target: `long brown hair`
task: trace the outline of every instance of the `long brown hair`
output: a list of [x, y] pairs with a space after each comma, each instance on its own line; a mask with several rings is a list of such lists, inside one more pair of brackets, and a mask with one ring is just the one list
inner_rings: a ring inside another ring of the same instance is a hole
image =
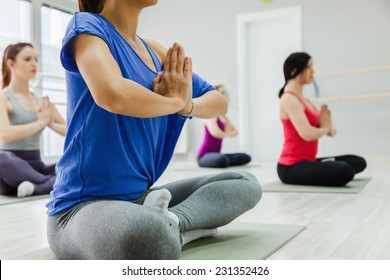
[[10, 82], [11, 78], [11, 72], [7, 65], [8, 58], [14, 61], [15, 61], [16, 57], [20, 52], [20, 51], [26, 47], [30, 47], [33, 48], [33, 45], [30, 43], [19, 42], [21, 43], [12, 44], [7, 47], [4, 52], [2, 64], [2, 88], [4, 88], [8, 86]]
[[78, 1], [79, 5], [79, 8], [80, 12], [89, 12], [93, 13], [98, 14], [103, 10], [105, 0], [80, 0]]

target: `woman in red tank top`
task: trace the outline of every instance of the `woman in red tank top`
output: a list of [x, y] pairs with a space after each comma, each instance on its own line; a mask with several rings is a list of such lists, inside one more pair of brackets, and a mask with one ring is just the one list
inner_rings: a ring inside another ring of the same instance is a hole
[[331, 112], [326, 105], [323, 105], [319, 111], [314, 104], [303, 96], [303, 87], [313, 81], [314, 70], [312, 58], [306, 52], [292, 53], [286, 60], [284, 64], [284, 68], [285, 84], [278, 94], [281, 100], [280, 105], [280, 117], [283, 125], [284, 133], [284, 145], [278, 163], [277, 169], [280, 180], [287, 184], [331, 186], [343, 186], [353, 179], [355, 174], [364, 170], [366, 166], [366, 161], [361, 157], [353, 155], [334, 156], [323, 158], [317, 158], [318, 143], [318, 139], [325, 135], [333, 137], [337, 133], [332, 121]]

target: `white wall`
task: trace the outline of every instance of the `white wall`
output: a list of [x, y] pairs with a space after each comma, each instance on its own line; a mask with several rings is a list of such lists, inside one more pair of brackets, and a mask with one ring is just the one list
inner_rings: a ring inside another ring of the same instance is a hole
[[[343, 69], [390, 66], [390, 15], [390, 0], [275, 0], [269, 3], [264, 3], [258, 0], [159, 0], [159, 4], [144, 11], [140, 21], [139, 35], [153, 38], [168, 47], [176, 41], [184, 46], [188, 55], [193, 58], [194, 70], [210, 82], [224, 80], [228, 81], [227, 88], [231, 95], [230, 116], [237, 125], [239, 114], [237, 107], [237, 66], [236, 19], [237, 15], [270, 9], [301, 5], [303, 10], [303, 49], [313, 56], [317, 73]], [[390, 138], [390, 99], [335, 102], [330, 103], [339, 132], [338, 138], [321, 140], [320, 155], [346, 153], [356, 153], [366, 155], [390, 155], [388, 145]], [[379, 74], [358, 74], [340, 77], [326, 77], [317, 79], [323, 95], [348, 95], [390, 92], [390, 72]], [[190, 126], [190, 145], [195, 152], [201, 142], [203, 131], [199, 120], [192, 120]], [[224, 142], [224, 151], [236, 151], [238, 146], [238, 137]], [[269, 94], [277, 94], [276, 91]]]

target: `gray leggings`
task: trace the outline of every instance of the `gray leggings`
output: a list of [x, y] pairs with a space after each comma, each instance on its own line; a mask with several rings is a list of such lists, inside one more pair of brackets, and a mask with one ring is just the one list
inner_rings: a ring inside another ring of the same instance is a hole
[[[69, 210], [54, 216], [48, 216], [48, 240], [51, 248], [59, 259], [178, 259], [181, 251], [180, 233], [197, 229], [210, 229], [220, 227], [227, 224], [256, 205], [260, 199], [262, 194], [260, 184], [252, 174], [244, 172], [227, 172], [221, 174], [204, 176], [173, 182], [157, 188], [150, 189], [139, 199], [134, 201], [96, 200], [81, 203]], [[169, 206], [169, 210], [176, 214], [180, 221], [179, 227], [170, 219], [157, 210], [142, 205], [147, 194], [151, 191], [163, 188], [169, 190], [172, 196]]]

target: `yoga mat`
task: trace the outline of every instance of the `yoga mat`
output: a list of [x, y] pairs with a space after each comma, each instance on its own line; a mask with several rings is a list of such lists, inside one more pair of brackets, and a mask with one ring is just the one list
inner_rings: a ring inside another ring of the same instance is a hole
[[297, 235], [305, 229], [305, 226], [296, 225], [276, 224], [239, 223], [238, 223], [234, 222], [218, 229], [218, 235], [214, 237], [197, 240], [186, 245], [183, 248], [182, 254], [180, 259], [187, 260], [256, 260], [254, 259], [262, 260], [267, 258], [291, 240]]
[[230, 171], [237, 170], [244, 171], [249, 169], [252, 168], [260, 167], [261, 165], [257, 163], [253, 163], [249, 164], [240, 166], [233, 166], [225, 168], [208, 168], [196, 166], [182, 167], [179, 168], [175, 168], [171, 169], [174, 171], [183, 172], [191, 172], [210, 171]]
[[[276, 224], [237, 223], [233, 223], [220, 228], [217, 236], [203, 239], [199, 239], [184, 246], [180, 259], [187, 260], [225, 260], [229, 259], [234, 260], [265, 259], [275, 252], [304, 230], [305, 226], [296, 225]], [[48, 247], [31, 252], [15, 258], [17, 260], [53, 260], [57, 259]]]
[[3, 205], [18, 203], [33, 200], [35, 200], [48, 198], [51, 196], [48, 194], [44, 195], [41, 195], [31, 196], [20, 198], [12, 196], [10, 196], [0, 195], [0, 206]]
[[280, 181], [277, 181], [262, 185], [262, 190], [265, 192], [297, 192], [320, 193], [358, 193], [369, 183], [372, 178], [368, 177], [366, 178], [359, 178], [355, 179], [349, 183], [345, 186], [340, 187], [326, 186], [312, 186], [294, 185], [284, 184]]

